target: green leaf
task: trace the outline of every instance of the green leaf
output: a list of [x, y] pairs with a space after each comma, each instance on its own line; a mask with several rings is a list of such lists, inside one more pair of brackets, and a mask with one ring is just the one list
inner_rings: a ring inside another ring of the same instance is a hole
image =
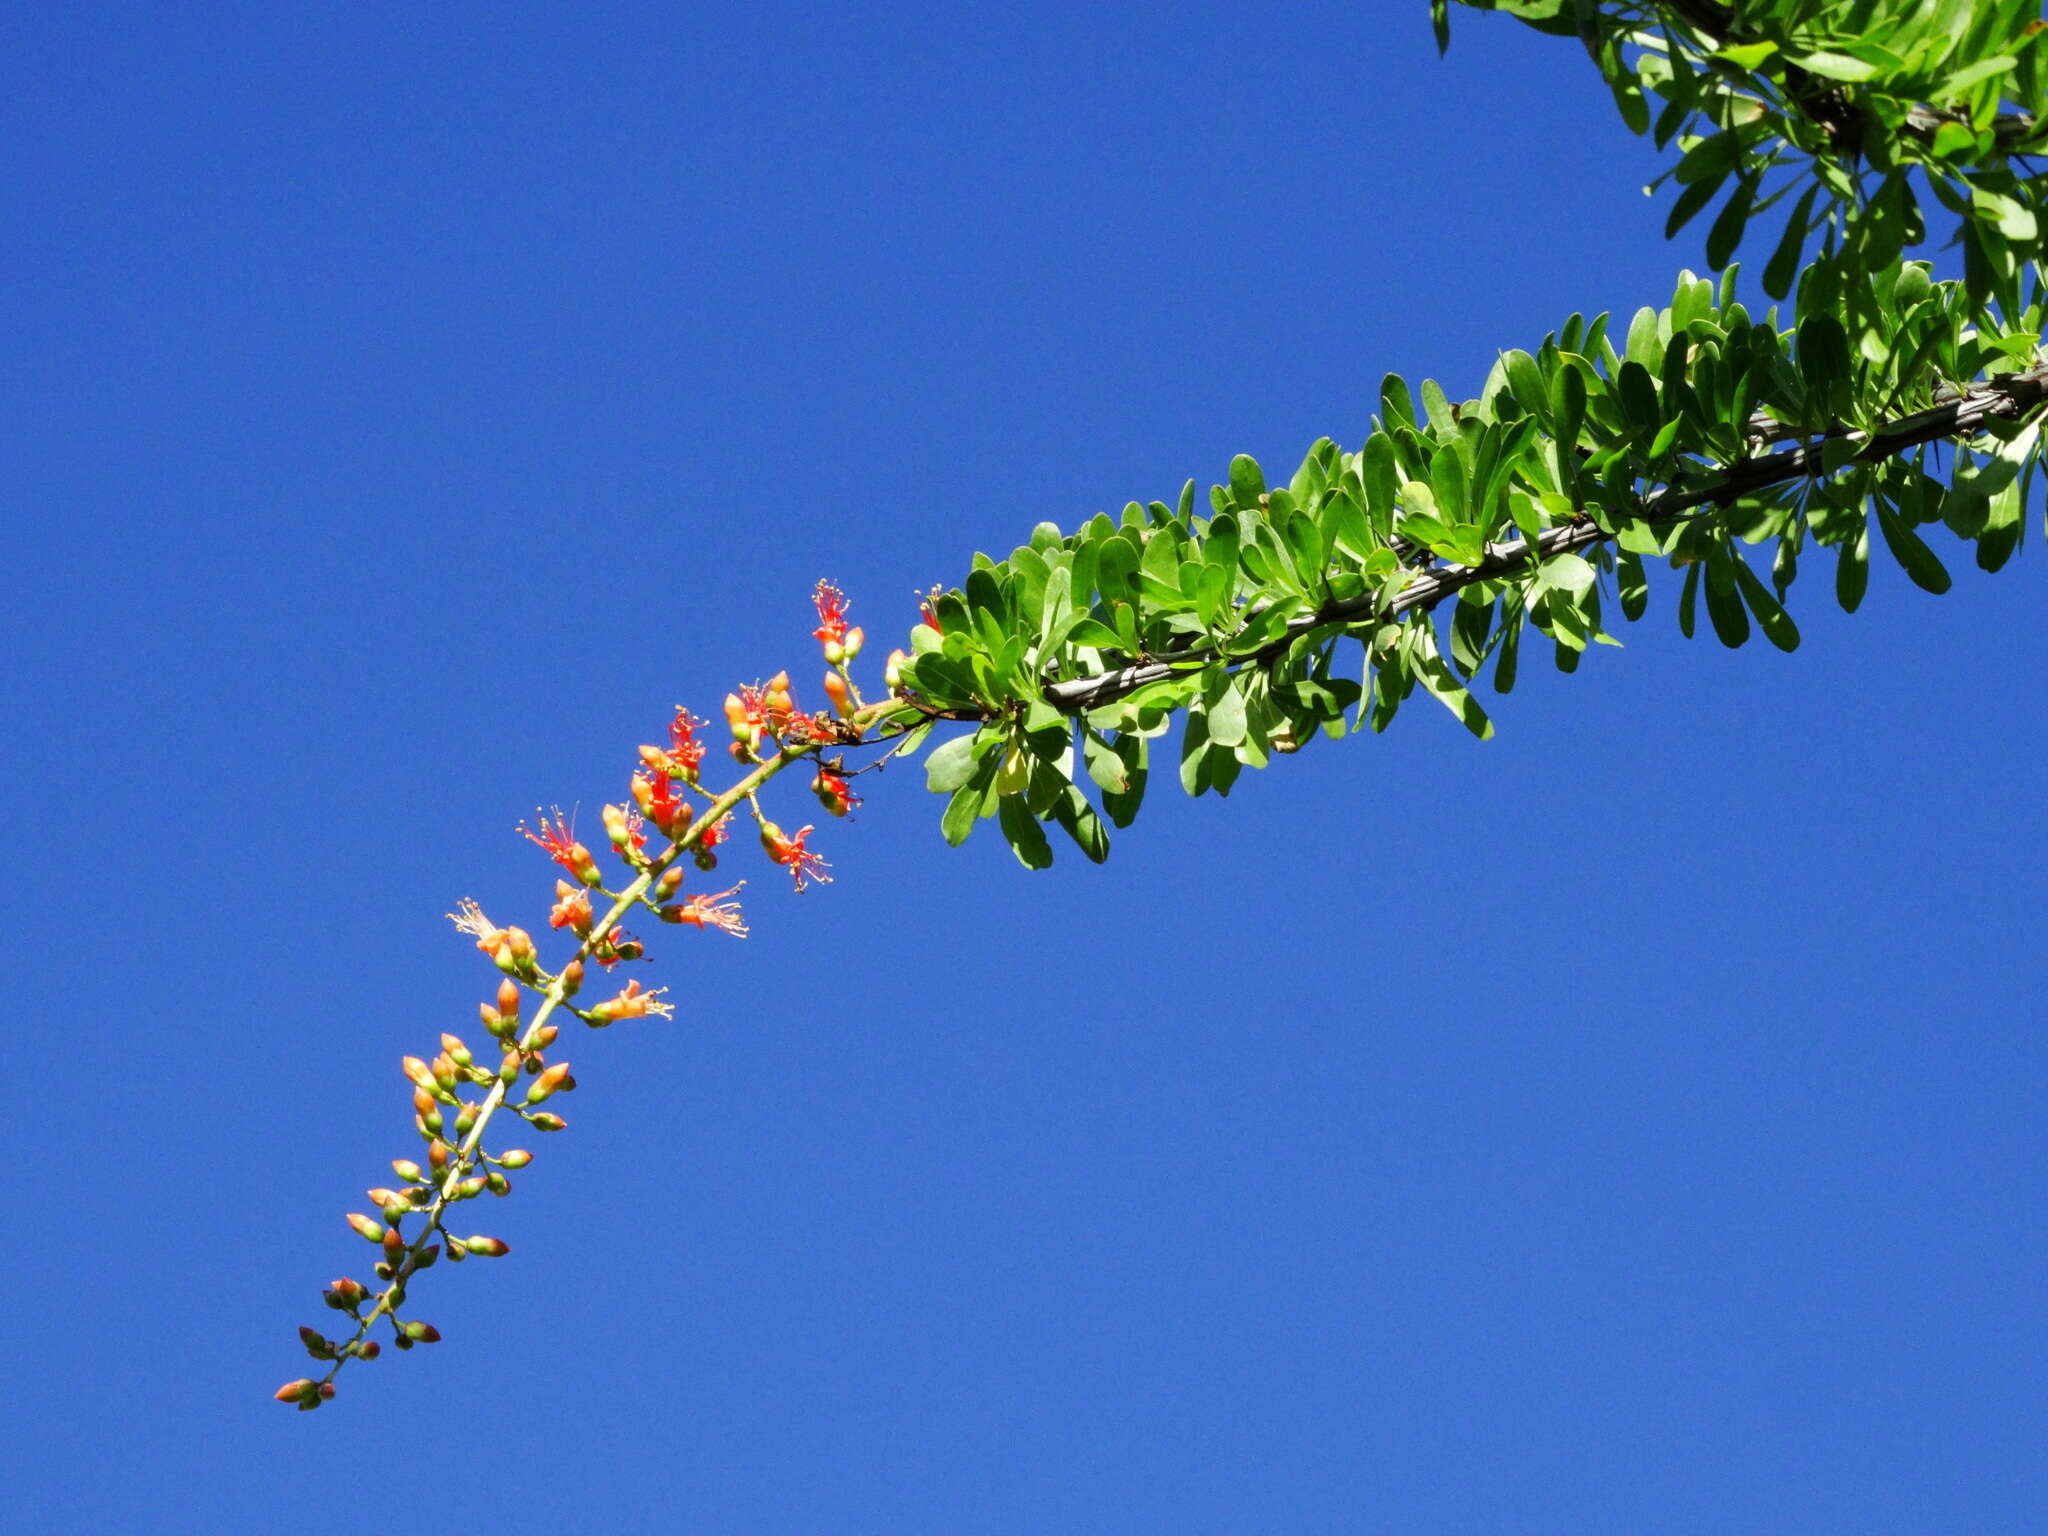
[[1232, 458], [1229, 469], [1229, 483], [1233, 498], [1240, 507], [1255, 507], [1266, 490], [1266, 483], [1258, 462], [1249, 455], [1239, 454]]
[[1646, 610], [1648, 597], [1647, 579], [1641, 556], [1632, 550], [1622, 549], [1617, 553], [1616, 566], [1620, 602], [1625, 617], [1632, 622], [1640, 619]]
[[1091, 862], [1101, 864], [1108, 857], [1110, 842], [1108, 834], [1094, 808], [1077, 786], [1068, 782], [1052, 801], [1052, 816]]
[[[1709, 568], [1704, 594], [1709, 617], [1718, 638], [1729, 648], [1739, 648], [1750, 639], [1751, 629], [1747, 613], [1735, 591], [1732, 579], [1725, 582], [1715, 579], [1715, 571]], [[1709, 559], [1713, 566], [1723, 566], [1731, 557], [1719, 551]]]
[[1246, 733], [1246, 708], [1241, 686], [1222, 663], [1214, 663], [1208, 670], [1204, 683], [1208, 738], [1219, 746], [1235, 747], [1244, 741]]
[[1030, 814], [1024, 795], [1020, 793], [1000, 796], [998, 811], [999, 826], [1019, 862], [1029, 869], [1043, 869], [1051, 866], [1053, 859], [1049, 841], [1040, 822]]
[[1879, 66], [1844, 54], [1822, 50], [1797, 55], [1792, 61], [1811, 73], [1849, 83], [1858, 83], [1870, 80], [1882, 72]]
[[1118, 828], [1128, 827], [1135, 819], [1142, 802], [1148, 778], [1148, 744], [1145, 738], [1137, 735], [1122, 735], [1116, 741], [1116, 753], [1125, 766], [1128, 788], [1118, 791], [1103, 790], [1103, 808]]
[[1687, 186], [1718, 179], [1733, 171], [1739, 164], [1742, 147], [1742, 138], [1735, 129], [1725, 129], [1700, 141], [1685, 153], [1672, 173], [1679, 185]]
[[1694, 638], [1696, 624], [1696, 601], [1699, 587], [1700, 565], [1695, 561], [1687, 565], [1677, 609], [1678, 622], [1681, 633], [1688, 639]]
[[966, 784], [973, 775], [980, 756], [993, 743], [993, 736], [977, 731], [950, 739], [933, 750], [926, 760], [927, 788], [934, 793], [951, 793]]
[[1755, 197], [1757, 182], [1750, 178], [1744, 178], [1738, 182], [1710, 229], [1706, 246], [1706, 258], [1711, 267], [1718, 269], [1727, 264], [1740, 244]]
[[1686, 185], [1675, 202], [1667, 219], [1665, 234], [1667, 239], [1673, 238], [1687, 223], [1707, 206], [1726, 181], [1728, 172]]
[[1848, 613], [1855, 612], [1867, 590], [1869, 572], [1868, 557], [1869, 543], [1867, 524], [1852, 539], [1839, 546], [1836, 573], [1836, 593], [1839, 604]]
[[1482, 707], [1432, 647], [1428, 655], [1417, 659], [1416, 675], [1427, 691], [1447, 707], [1476, 738], [1490, 740], [1494, 734], [1493, 726]]
[[1791, 652], [1797, 649], [1800, 641], [1799, 632], [1785, 609], [1752, 571], [1739, 554], [1731, 552], [1736, 583], [1768, 640], [1781, 651]]
[[1548, 418], [1549, 413], [1548, 390], [1541, 370], [1535, 359], [1526, 351], [1510, 350], [1502, 355], [1504, 369], [1517, 402], [1525, 412], [1540, 419]]
[[1519, 640], [1522, 626], [1520, 615], [1505, 622], [1496, 662], [1493, 684], [1496, 693], [1506, 695], [1512, 691], [1517, 677]]
[[1808, 232], [1811, 209], [1822, 188], [1816, 185], [1806, 189], [1794, 207], [1785, 228], [1764, 269], [1762, 279], [1764, 290], [1770, 297], [1783, 301], [1790, 294]]
[[1936, 595], [1946, 593], [1952, 584], [1950, 576], [1939, 560], [1914, 531], [1901, 522], [1881, 500], [1875, 506], [1884, 542], [1910, 579], [1924, 590]]

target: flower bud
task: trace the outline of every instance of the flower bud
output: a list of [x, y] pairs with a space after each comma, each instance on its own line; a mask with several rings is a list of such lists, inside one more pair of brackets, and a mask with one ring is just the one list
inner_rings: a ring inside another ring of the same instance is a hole
[[386, 1235], [386, 1229], [383, 1225], [367, 1215], [352, 1212], [346, 1218], [348, 1224], [360, 1235], [370, 1242], [380, 1243]]
[[561, 1088], [569, 1075], [569, 1065], [565, 1062], [547, 1067], [528, 1088], [525, 1103], [536, 1104], [543, 1102]]
[[902, 668], [909, 658], [904, 651], [899, 648], [891, 651], [885, 663], [884, 677], [885, 685], [892, 691], [900, 690], [902, 683]]
[[367, 1190], [368, 1197], [372, 1203], [378, 1206], [387, 1220], [397, 1221], [410, 1212], [411, 1206], [406, 1197], [395, 1190], [381, 1187]]
[[395, 1226], [385, 1227], [381, 1240], [385, 1261], [395, 1266], [400, 1262], [406, 1248], [405, 1241], [399, 1229]]
[[417, 1090], [431, 1094], [437, 1085], [428, 1064], [423, 1060], [415, 1056], [402, 1057], [402, 1067], [405, 1074], [415, 1085]]
[[442, 1033], [441, 1040], [443, 1051], [458, 1068], [467, 1068], [473, 1065], [473, 1056], [461, 1038], [450, 1033]]
[[864, 648], [864, 629], [858, 625], [848, 630], [842, 642], [846, 659], [850, 661], [856, 659]]
[[672, 865], [659, 876], [651, 890], [651, 899], [656, 902], [668, 901], [680, 887], [684, 878], [683, 869], [678, 865]]
[[497, 1257], [506, 1255], [510, 1248], [502, 1241], [493, 1237], [483, 1236], [472, 1236], [462, 1240], [462, 1245], [470, 1254], [482, 1256]]
[[574, 996], [581, 986], [584, 976], [584, 966], [581, 959], [574, 959], [564, 966], [559, 977], [561, 996], [565, 998]]
[[559, 1027], [548, 1023], [535, 1031], [531, 1044], [534, 1051], [543, 1051], [552, 1045], [559, 1036]]
[[560, 1131], [566, 1127], [566, 1121], [560, 1117], [548, 1112], [536, 1112], [527, 1117], [529, 1122], [537, 1130], [550, 1133]]
[[297, 1403], [303, 1405], [319, 1401], [320, 1394], [319, 1384], [310, 1379], [299, 1379], [287, 1383], [275, 1392], [275, 1399], [281, 1402]]
[[323, 1302], [334, 1310], [349, 1310], [367, 1297], [367, 1290], [354, 1280], [342, 1277], [323, 1290]]
[[497, 1074], [499, 1081], [508, 1086], [517, 1079], [520, 1070], [521, 1060], [520, 1054], [515, 1050], [508, 1050], [502, 1059]]
[[500, 982], [496, 998], [496, 1004], [499, 1012], [509, 1018], [517, 1018], [521, 1010], [521, 990], [513, 980], [508, 978]]
[[850, 718], [854, 710], [850, 689], [845, 677], [836, 672], [826, 673], [823, 682], [823, 688], [835, 712], [843, 719]]
[[352, 1347], [352, 1351], [357, 1358], [364, 1360], [371, 1360], [377, 1358], [381, 1352], [381, 1347], [377, 1341], [367, 1339], [356, 1342]]
[[496, 1169], [490, 1169], [485, 1176], [486, 1186], [494, 1196], [502, 1198], [510, 1193], [511, 1187], [509, 1179], [501, 1172]]
[[436, 1329], [430, 1324], [413, 1319], [400, 1325], [403, 1336], [415, 1343], [427, 1343], [438, 1342], [441, 1337]]
[[302, 1343], [311, 1357], [317, 1360], [329, 1360], [335, 1358], [335, 1346], [316, 1330], [306, 1326], [302, 1326], [297, 1330]]
[[487, 1177], [479, 1175], [463, 1180], [458, 1186], [458, 1198], [470, 1199], [479, 1196], [487, 1186]]
[[525, 1149], [511, 1149], [504, 1153], [498, 1160], [501, 1166], [516, 1171], [530, 1165], [533, 1155]]
[[[439, 1244], [431, 1244], [418, 1255], [414, 1268], [419, 1271], [433, 1266], [440, 1256], [441, 1249]], [[402, 1301], [402, 1296], [394, 1299], [394, 1306]]]
[[834, 668], [842, 666], [846, 659], [845, 649], [841, 641], [827, 638], [822, 644], [823, 658]]
[[457, 1115], [454, 1124], [455, 1131], [458, 1138], [466, 1137], [474, 1127], [476, 1120], [476, 1108], [466, 1104]]
[[429, 1143], [429, 1166], [436, 1179], [445, 1174], [454, 1150], [445, 1142], [436, 1137]]

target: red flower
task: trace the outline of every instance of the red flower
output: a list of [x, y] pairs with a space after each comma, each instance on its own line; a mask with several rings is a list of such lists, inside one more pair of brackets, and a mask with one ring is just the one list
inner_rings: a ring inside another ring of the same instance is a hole
[[669, 755], [673, 762], [681, 771], [679, 776], [687, 782], [694, 782], [706, 750], [705, 744], [695, 739], [695, 729], [707, 723], [702, 719], [694, 719], [686, 708], [679, 706], [676, 715], [669, 728], [671, 743]]
[[557, 900], [549, 915], [550, 926], [555, 929], [568, 928], [579, 936], [587, 935], [594, 923], [594, 915], [588, 892], [583, 888], [564, 881], [557, 881]]
[[939, 586], [935, 585], [923, 596], [920, 607], [923, 623], [934, 631], [942, 630], [936, 614], [936, 603], [943, 589]]
[[820, 624], [813, 632], [815, 638], [828, 644], [837, 644], [843, 641], [847, 632], [845, 616], [849, 602], [843, 593], [834, 583], [821, 579], [815, 586], [813, 598]]
[[530, 830], [522, 823], [519, 829], [526, 838], [547, 851], [556, 862], [587, 885], [598, 884], [601, 876], [588, 849], [575, 840], [572, 817], [565, 817], [558, 807], [554, 807], [552, 822], [548, 816], [539, 816], [539, 833]]
[[667, 775], [639, 772], [634, 775], [633, 796], [647, 817], [664, 835], [673, 839], [686, 827], [692, 810], [675, 792], [674, 785]]
[[705, 928], [714, 928], [737, 937], [745, 937], [749, 931], [737, 902], [729, 900], [746, 884], [742, 881], [720, 893], [694, 895], [685, 903], [665, 910], [663, 915], [674, 922]]
[[843, 817], [855, 806], [861, 803], [861, 797], [853, 793], [845, 777], [831, 769], [821, 769], [812, 781], [811, 788], [827, 811], [835, 817]]
[[771, 822], [763, 822], [760, 833], [761, 842], [772, 861], [791, 870], [796, 891], [802, 892], [807, 878], [829, 884], [832, 877], [824, 873], [827, 864], [820, 856], [806, 851], [805, 842], [814, 827], [806, 825], [793, 836], [785, 835], [777, 825]]

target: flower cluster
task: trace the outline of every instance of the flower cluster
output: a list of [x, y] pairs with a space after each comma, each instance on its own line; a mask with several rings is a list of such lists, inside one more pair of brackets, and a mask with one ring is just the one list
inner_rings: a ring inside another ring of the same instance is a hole
[[347, 1214], [346, 1225], [375, 1248], [376, 1289], [344, 1276], [322, 1291], [325, 1304], [350, 1320], [339, 1339], [302, 1327], [301, 1342], [326, 1373], [286, 1383], [276, 1398], [309, 1411], [334, 1397], [334, 1377], [346, 1361], [376, 1359], [382, 1347], [371, 1331], [382, 1321], [399, 1351], [439, 1340], [439, 1331], [407, 1311], [408, 1282], [439, 1261], [504, 1256], [510, 1248], [497, 1237], [452, 1232], [453, 1208], [480, 1195], [506, 1196], [532, 1154], [522, 1149], [486, 1151], [485, 1131], [508, 1116], [543, 1134], [566, 1128], [552, 1101], [577, 1087], [568, 1063], [553, 1056], [563, 1015], [597, 1029], [623, 1020], [673, 1017], [665, 988], [645, 988], [635, 979], [604, 1001], [578, 1001], [589, 964], [604, 968], [646, 957], [646, 945], [622, 926], [629, 913], [643, 908], [664, 923], [745, 938], [749, 929], [738, 900], [744, 880], [717, 891], [685, 892], [685, 865], [713, 870], [736, 813], [753, 816], [766, 857], [791, 874], [795, 890], [830, 881], [825, 860], [806, 845], [813, 826], [787, 835], [762, 809], [760, 792], [780, 771], [815, 758], [810, 788], [831, 815], [844, 816], [858, 801], [836, 749], [863, 746], [902, 703], [865, 706], [847, 668], [863, 646], [862, 631], [846, 623], [847, 600], [835, 585], [821, 580], [814, 593], [829, 710], [807, 715], [798, 708], [786, 670], [727, 695], [723, 708], [743, 776], [722, 792], [703, 785], [704, 721], [680, 705], [667, 725], [665, 745], [641, 745], [626, 801], [602, 806], [601, 819], [620, 873], [615, 879], [576, 835], [575, 818], [554, 807], [518, 829], [560, 868], [543, 932], [574, 940], [574, 952], [550, 970], [528, 929], [494, 923], [478, 903], [465, 899], [450, 917], [502, 973], [495, 992], [478, 1010], [494, 1051], [444, 1033], [436, 1055], [403, 1059], [423, 1154], [391, 1163], [396, 1183], [367, 1191], [368, 1210]]

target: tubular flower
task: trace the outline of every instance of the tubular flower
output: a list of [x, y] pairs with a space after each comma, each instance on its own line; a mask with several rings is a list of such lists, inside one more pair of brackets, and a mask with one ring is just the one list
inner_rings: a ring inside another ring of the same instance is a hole
[[614, 930], [590, 948], [589, 956], [607, 969], [621, 961], [631, 961], [643, 958], [645, 954], [644, 945], [639, 939], [623, 930]]
[[821, 769], [812, 781], [811, 788], [827, 811], [835, 817], [843, 817], [855, 806], [861, 803], [861, 797], [853, 793], [845, 777], [830, 769]]
[[537, 812], [540, 831], [536, 833], [521, 824], [519, 830], [528, 839], [548, 852], [555, 861], [588, 887], [601, 883], [602, 877], [589, 850], [574, 838], [573, 818], [564, 816], [558, 807], [554, 807], [552, 819]]
[[690, 783], [695, 783], [705, 751], [705, 744], [695, 738], [694, 731], [707, 723], [700, 719], [694, 719], [686, 708], [678, 706], [676, 715], [669, 728], [670, 740], [669, 757], [680, 771], [677, 776]]
[[647, 840], [640, 815], [624, 806], [607, 804], [603, 809], [602, 815], [609, 840], [616, 851], [630, 862], [637, 862], [635, 856], [643, 850]]
[[588, 892], [582, 887], [558, 880], [556, 889], [557, 900], [549, 915], [550, 927], [557, 929], [567, 928], [580, 937], [587, 935], [594, 924], [594, 915]]
[[747, 882], [742, 881], [729, 889], [713, 894], [696, 894], [681, 904], [664, 908], [662, 914], [667, 921], [708, 929], [716, 929], [737, 937], [746, 937], [749, 930], [736, 901], [730, 900]]
[[805, 841], [814, 828], [807, 825], [793, 836], [785, 835], [777, 824], [764, 821], [760, 831], [761, 844], [772, 861], [791, 870], [796, 891], [801, 892], [807, 879], [830, 884], [831, 877], [824, 872], [828, 866], [822, 857], [806, 850]]
[[666, 987], [643, 992], [636, 980], [628, 982], [624, 990], [613, 998], [594, 1007], [590, 1012], [593, 1018], [604, 1023], [614, 1022], [619, 1019], [650, 1016], [673, 1017], [673, 1005], [659, 1000]]
[[692, 815], [691, 807], [675, 794], [673, 782], [666, 774], [635, 773], [632, 788], [633, 797], [645, 816], [664, 836], [674, 839], [687, 827]]
[[936, 603], [943, 590], [941, 586], [935, 585], [921, 596], [920, 610], [923, 623], [935, 631], [942, 630], [936, 614]]
[[826, 660], [836, 663], [838, 659], [832, 654], [833, 648], [841, 646], [848, 629], [845, 619], [848, 601], [843, 591], [829, 581], [820, 579], [814, 589], [813, 599], [820, 625], [812, 634], [826, 646]]
[[476, 939], [478, 948], [496, 959], [508, 942], [508, 932], [491, 923], [474, 899], [464, 898], [458, 904], [457, 912], [446, 914], [461, 932]]

